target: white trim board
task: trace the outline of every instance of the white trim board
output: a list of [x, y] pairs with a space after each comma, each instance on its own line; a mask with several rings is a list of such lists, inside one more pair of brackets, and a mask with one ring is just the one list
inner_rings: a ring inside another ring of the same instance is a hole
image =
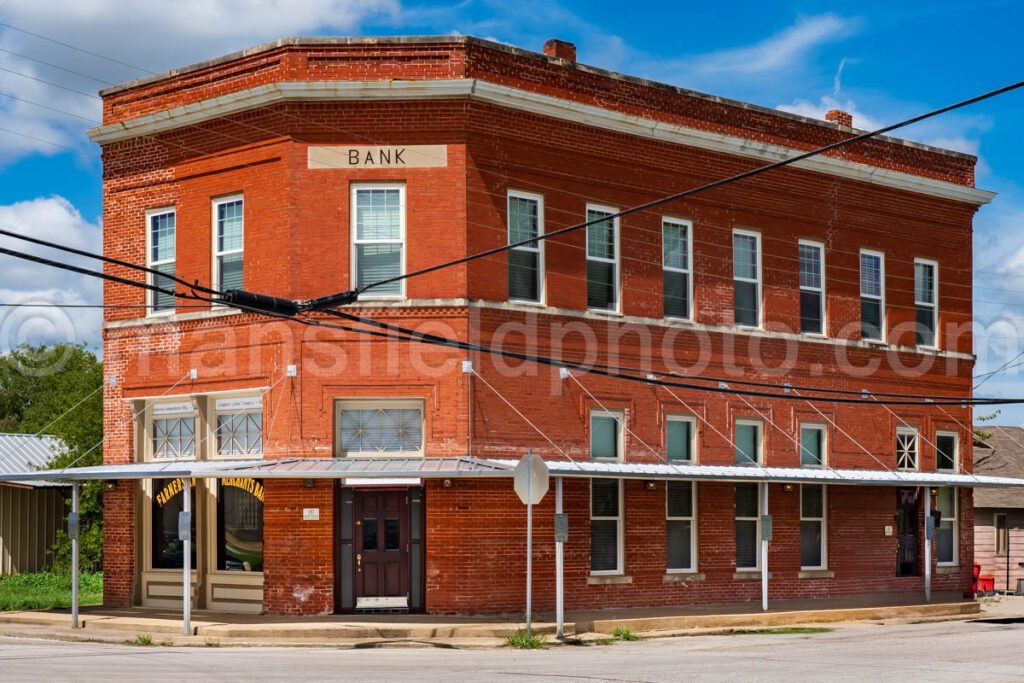
[[[629, 115], [609, 109], [475, 79], [439, 79], [418, 81], [344, 81], [280, 82], [259, 86], [121, 122], [88, 130], [90, 140], [102, 145], [166, 131], [256, 108], [286, 101], [326, 101], [415, 100], [464, 97], [535, 114], [663, 141], [770, 162], [779, 161], [805, 151]], [[978, 205], [988, 204], [996, 196], [993, 192], [826, 156], [820, 155], [795, 163], [794, 167], [917, 193]]]

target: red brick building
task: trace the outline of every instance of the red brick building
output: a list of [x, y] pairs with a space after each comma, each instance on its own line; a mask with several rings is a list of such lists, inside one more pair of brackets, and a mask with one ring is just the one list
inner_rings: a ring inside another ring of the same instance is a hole
[[[646, 384], [501, 358], [276, 319], [110, 283], [104, 301], [141, 307], [106, 309], [106, 463], [308, 459], [386, 463], [367, 476], [195, 479], [195, 592], [197, 605], [226, 610], [311, 614], [358, 609], [407, 609], [441, 613], [518, 612], [524, 607], [525, 512], [507, 477], [484, 477], [479, 464], [539, 452], [564, 479], [566, 608], [758, 601], [764, 564], [758, 549], [770, 514], [769, 596], [779, 598], [922, 591], [927, 561], [935, 589], [962, 592], [971, 586], [972, 542], [971, 488], [938, 488], [933, 495], [943, 515], [932, 558], [924, 558], [924, 511], [932, 481], [959, 483], [972, 469], [968, 407], [842, 403], [831, 399], [893, 393], [962, 398], [971, 396], [971, 238], [973, 214], [993, 196], [974, 187], [975, 157], [883, 137], [661, 207], [602, 222], [546, 241], [368, 291], [347, 311], [418, 330], [524, 352], [641, 369], [692, 387]], [[540, 54], [468, 37], [288, 39], [104, 90], [104, 123], [91, 134], [104, 147], [104, 253], [221, 290], [236, 288], [302, 301], [374, 282], [582, 222], [851, 136], [849, 118], [817, 121], [577, 64], [573, 46], [552, 40]], [[105, 600], [112, 605], [179, 603], [183, 552], [176, 533], [183, 481], [120, 481], [106, 493]], [[550, 493], [535, 511], [535, 607], [554, 606], [553, 498]], [[433, 458], [457, 459], [480, 477], [430, 476]], [[386, 478], [388, 457], [404, 464], [399, 477]], [[818, 387], [852, 394], [814, 394], [798, 387]]]

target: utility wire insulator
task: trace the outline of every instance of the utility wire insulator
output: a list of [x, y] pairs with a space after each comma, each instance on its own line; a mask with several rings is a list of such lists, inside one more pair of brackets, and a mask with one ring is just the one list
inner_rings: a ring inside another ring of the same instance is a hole
[[347, 305], [354, 303], [358, 299], [359, 293], [355, 290], [349, 290], [340, 293], [308, 300], [302, 303], [301, 309], [305, 311], [319, 311]]
[[243, 309], [258, 312], [264, 312], [291, 317], [296, 316], [299, 312], [299, 304], [295, 301], [289, 299], [254, 293], [239, 289], [231, 289], [224, 292], [222, 303]]

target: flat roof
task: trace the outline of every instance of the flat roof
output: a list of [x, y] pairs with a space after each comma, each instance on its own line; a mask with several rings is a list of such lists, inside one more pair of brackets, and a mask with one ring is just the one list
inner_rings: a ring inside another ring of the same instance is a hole
[[[833, 123], [742, 101], [709, 94], [686, 88], [566, 60], [502, 43], [467, 35], [428, 35], [424, 36], [334, 36], [288, 37], [264, 43], [217, 57], [127, 81], [98, 91], [102, 98], [130, 89], [213, 67], [275, 49], [296, 46], [348, 46], [439, 44], [475, 45], [529, 59], [548, 61], [588, 73], [710, 101], [724, 105], [762, 113], [808, 124], [836, 129]], [[942, 148], [887, 135], [879, 135], [875, 139], [935, 153], [977, 161], [976, 155]]]

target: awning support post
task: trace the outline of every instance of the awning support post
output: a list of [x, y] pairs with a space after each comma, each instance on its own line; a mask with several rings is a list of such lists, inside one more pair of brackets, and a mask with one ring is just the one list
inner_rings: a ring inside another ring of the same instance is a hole
[[[559, 538], [556, 542], [555, 554], [556, 566], [556, 638], [560, 639], [564, 638], [564, 542]], [[556, 487], [555, 510], [556, 515], [563, 515], [563, 478], [558, 476], [555, 480]]]
[[[532, 482], [533, 478], [532, 476], [527, 479], [527, 537], [526, 560], [526, 632], [528, 641], [532, 639], [532, 514], [533, 510], [532, 497]], [[533, 454], [529, 450], [528, 454]]]
[[931, 597], [932, 537], [936, 531], [934, 528], [934, 518], [932, 515], [932, 491], [930, 487], [925, 487], [925, 519], [924, 560], [925, 564], [924, 569], [924, 589], [926, 602], [930, 602]]
[[68, 531], [71, 541], [71, 620], [73, 629], [79, 628], [79, 560], [80, 556], [79, 535], [80, 483], [76, 480], [72, 485], [71, 513], [68, 522]]
[[[768, 548], [769, 546], [768, 533], [770, 531], [762, 528], [761, 549], [761, 573], [762, 607], [763, 611], [768, 611]], [[762, 526], [768, 519], [768, 482], [761, 483], [762, 521]]]
[[187, 636], [191, 635], [191, 547], [192, 543], [191, 532], [191, 476], [183, 477], [184, 484], [182, 510], [179, 520], [179, 535], [183, 544], [183, 634]]

